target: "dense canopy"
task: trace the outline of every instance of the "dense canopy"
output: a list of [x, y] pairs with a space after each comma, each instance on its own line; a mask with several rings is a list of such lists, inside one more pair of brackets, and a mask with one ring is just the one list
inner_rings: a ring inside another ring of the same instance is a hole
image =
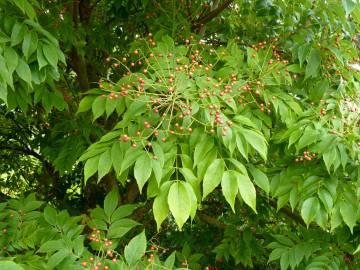
[[356, 0], [164, 0], [160, 1], [146, 0], [2, 0], [0, 7], [0, 269], [12, 270], [89, 269], [93, 270], [248, 269], [315, 270], [360, 269], [360, 2]]

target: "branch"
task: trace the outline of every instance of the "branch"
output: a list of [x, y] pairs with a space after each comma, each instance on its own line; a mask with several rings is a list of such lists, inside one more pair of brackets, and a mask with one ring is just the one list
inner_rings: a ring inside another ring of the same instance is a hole
[[[279, 211], [283, 213], [288, 217], [292, 219], [294, 221], [304, 226], [306, 226], [305, 222], [303, 220], [300, 216], [293, 212], [292, 211], [292, 210], [287, 207], [284, 207], [279, 210]], [[274, 199], [270, 199], [269, 202], [269, 203], [272, 207], [277, 209], [277, 203]]]
[[220, 229], [224, 229], [228, 226], [226, 224], [216, 219], [217, 218], [212, 217], [200, 212], [197, 212], [197, 217], [204, 222], [209, 224]]
[[195, 22], [194, 22], [192, 26], [192, 30], [198, 29], [199, 28], [207, 23], [217, 16], [233, 2], [235, 0], [226, 0], [223, 4], [208, 14], [200, 18]]
[[15, 145], [9, 145], [1, 143], [0, 144], [0, 150], [8, 150], [22, 153], [28, 155], [30, 155], [40, 160], [40, 161], [44, 161], [43, 157], [39, 154], [31, 149], [23, 148], [21, 148]]

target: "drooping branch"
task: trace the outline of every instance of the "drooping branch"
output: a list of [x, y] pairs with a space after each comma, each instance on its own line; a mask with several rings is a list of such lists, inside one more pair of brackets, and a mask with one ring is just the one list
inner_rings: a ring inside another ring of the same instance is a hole
[[206, 15], [198, 19], [197, 21], [193, 22], [192, 29], [193, 31], [201, 27], [210, 21], [217, 16], [230, 5], [233, 1], [234, 0], [226, 0], [223, 4], [219, 6]]
[[24, 148], [19, 147], [15, 145], [11, 145], [2, 143], [0, 143], [0, 150], [8, 150], [21, 153], [23, 154], [30, 155], [36, 158], [41, 161], [44, 161], [43, 157], [39, 154], [33, 150], [32, 149]]
[[[281, 212], [294, 221], [302, 225], [306, 226], [305, 222], [303, 220], [300, 216], [293, 212], [287, 207], [282, 207], [279, 211]], [[277, 203], [274, 199], [270, 199], [269, 202], [269, 203], [273, 208], [277, 208]]]

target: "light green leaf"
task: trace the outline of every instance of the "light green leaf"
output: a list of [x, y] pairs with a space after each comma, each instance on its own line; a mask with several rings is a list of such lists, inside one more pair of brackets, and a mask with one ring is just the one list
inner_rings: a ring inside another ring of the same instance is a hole
[[43, 53], [42, 46], [43, 45], [39, 44], [37, 50], [37, 59], [39, 67], [39, 71], [40, 70], [44, 67], [48, 65], [48, 63]]
[[126, 217], [132, 214], [133, 212], [137, 207], [137, 205], [133, 204], [126, 204], [117, 208], [113, 213], [111, 217], [111, 222], [113, 222], [125, 217]]
[[307, 126], [304, 131], [302, 136], [298, 142], [297, 144], [297, 148], [300, 149], [301, 149], [316, 142], [318, 139], [318, 132], [311, 127], [312, 126]]
[[227, 202], [228, 202], [232, 209], [235, 214], [235, 207], [234, 209], [235, 199], [238, 192], [238, 185], [237, 176], [235, 171], [225, 171], [223, 174], [221, 182], [222, 192]]
[[133, 164], [141, 154], [145, 153], [139, 149], [141, 148], [132, 149], [134, 148], [128, 148], [125, 153], [123, 161], [121, 163], [121, 170], [120, 174], [121, 174]]
[[360, 252], [360, 243], [357, 248], [354, 252], [353, 254], [355, 254], [359, 252]]
[[318, 74], [319, 66], [320, 68], [321, 57], [320, 52], [318, 49], [314, 48], [312, 48], [307, 58], [307, 64], [305, 74], [305, 78], [314, 77]]
[[128, 218], [123, 218], [125, 219], [121, 219], [114, 222], [110, 225], [107, 236], [109, 238], [120, 238], [122, 237], [134, 227], [140, 225], [140, 223]]
[[192, 220], [194, 219], [196, 214], [197, 208], [197, 197], [193, 188], [191, 184], [187, 182], [182, 182], [186, 188], [189, 196], [191, 205], [191, 209], [190, 216]]
[[346, 16], [348, 16], [353, 10], [356, 6], [356, 3], [352, 0], [342, 0], [342, 5], [346, 13]]
[[44, 218], [46, 221], [47, 222], [52, 225], [56, 225], [57, 223], [57, 213], [55, 209], [47, 205], [44, 210]]
[[13, 27], [11, 35], [11, 46], [15, 46], [19, 44], [23, 39], [25, 34], [27, 31], [27, 27], [26, 25], [22, 23], [16, 22], [14, 26]]
[[345, 223], [349, 228], [352, 233], [353, 233], [353, 227], [355, 226], [357, 219], [357, 208], [353, 206], [351, 202], [345, 201], [341, 201], [340, 204], [340, 212], [343, 219]]
[[166, 182], [161, 186], [159, 194], [157, 196], [154, 200], [153, 205], [153, 212], [155, 220], [157, 224], [157, 230], [159, 231], [162, 223], [168, 215], [169, 213], [168, 199], [168, 195], [169, 189], [172, 183], [173, 182], [170, 181]]
[[319, 210], [319, 202], [317, 198], [315, 197], [310, 197], [303, 202], [301, 210], [301, 215], [306, 225], [309, 226], [309, 225], [314, 219], [318, 210]]
[[191, 212], [191, 198], [190, 198], [187, 190], [183, 182], [179, 181], [175, 181], [171, 186], [169, 191], [168, 198], [168, 202], [169, 208], [180, 230], [182, 229], [182, 227], [186, 221], [189, 217]]
[[5, 47], [4, 50], [4, 56], [6, 63], [6, 65], [11, 75], [13, 73], [18, 65], [18, 61], [19, 59], [18, 55], [15, 50], [10, 47]]
[[94, 101], [92, 104], [93, 120], [94, 121], [102, 115], [104, 114], [105, 110], [106, 98], [102, 96], [98, 96]]
[[134, 176], [137, 182], [140, 192], [141, 193], [143, 187], [148, 179], [150, 178], [152, 170], [152, 161], [148, 154], [146, 153], [145, 153], [137, 159], [135, 163], [134, 170]]
[[208, 167], [204, 176], [203, 185], [203, 199], [217, 187], [220, 183], [223, 175], [225, 164], [223, 160], [221, 159], [216, 159], [214, 160], [213, 160], [209, 167]]
[[262, 134], [252, 130], [248, 129], [241, 129], [241, 132], [246, 141], [257, 151], [264, 160], [267, 160], [267, 143], [263, 135]]
[[57, 68], [58, 58], [58, 48], [52, 45], [44, 44], [42, 50], [46, 60], [48, 61], [48, 63], [56, 69]]
[[145, 231], [144, 231], [132, 239], [131, 239], [128, 245], [126, 245], [124, 250], [124, 254], [126, 261], [131, 267], [135, 266], [145, 253], [146, 249], [146, 238]]
[[25, 270], [24, 268], [12, 261], [5, 260], [1, 260], [0, 263], [0, 269], [13, 270]]
[[194, 155], [194, 167], [202, 161], [205, 155], [211, 150], [213, 143], [212, 139], [206, 136], [207, 137], [202, 137], [198, 144], [195, 146]]
[[112, 191], [107, 194], [104, 200], [104, 209], [105, 213], [108, 217], [109, 221], [110, 219], [110, 218], [117, 207], [118, 206], [119, 198], [118, 190], [114, 189]]
[[100, 155], [97, 155], [87, 160], [84, 167], [84, 183], [86, 184], [88, 179], [97, 172], [98, 168], [99, 161]]
[[17, 67], [16, 68], [16, 72], [20, 78], [26, 82], [30, 85], [31, 85], [32, 75], [31, 76], [31, 71], [28, 65], [23, 59], [19, 58]]
[[100, 156], [98, 164], [98, 182], [110, 171], [112, 163], [111, 157], [111, 153], [110, 148], [100, 155]]
[[269, 194], [270, 188], [270, 183], [268, 177], [260, 170], [253, 166], [250, 166], [249, 169], [252, 175], [257, 186], [258, 186], [262, 189], [268, 194]]
[[28, 60], [31, 55], [36, 51], [38, 43], [38, 37], [36, 32], [32, 31], [30, 32], [28, 32], [25, 34], [22, 46], [22, 50], [26, 60]]
[[60, 250], [54, 254], [49, 258], [48, 264], [50, 268], [51, 269], [55, 269], [55, 267], [61, 263], [68, 255], [69, 257], [68, 251], [64, 249]]
[[240, 173], [236, 172], [236, 175], [238, 184], [238, 188], [241, 196], [245, 203], [253, 209], [255, 213], [257, 213], [256, 208], [256, 191], [254, 186], [249, 177]]

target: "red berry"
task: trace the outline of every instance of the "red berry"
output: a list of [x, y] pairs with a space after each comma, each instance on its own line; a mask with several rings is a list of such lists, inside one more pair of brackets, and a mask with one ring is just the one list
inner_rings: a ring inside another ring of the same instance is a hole
[[87, 267], [87, 262], [85, 261], [83, 261], [82, 264], [83, 267]]

